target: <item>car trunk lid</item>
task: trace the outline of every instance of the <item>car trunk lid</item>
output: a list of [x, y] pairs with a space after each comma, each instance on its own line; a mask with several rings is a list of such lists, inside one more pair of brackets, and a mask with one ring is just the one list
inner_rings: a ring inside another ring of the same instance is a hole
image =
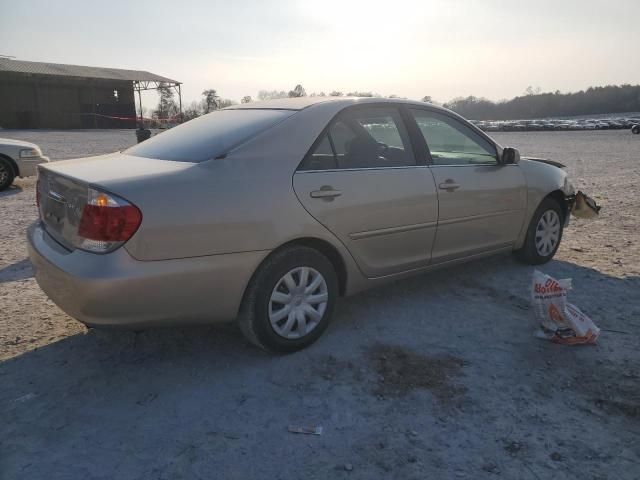
[[39, 214], [45, 229], [55, 240], [69, 250], [73, 250], [81, 244], [82, 238], [77, 234], [84, 209], [88, 201], [88, 188], [92, 187], [118, 195], [119, 192], [112, 189], [125, 180], [128, 184], [152, 176], [171, 174], [191, 167], [195, 164], [181, 162], [161, 161], [119, 154], [112, 154], [103, 156], [57, 162], [39, 166], [38, 191]]
[[78, 245], [79, 239], [77, 232], [83, 209], [87, 202], [87, 186], [79, 181], [59, 175], [44, 168], [40, 168], [38, 182], [38, 200], [40, 217], [46, 231], [59, 243], [69, 249], [74, 249]]

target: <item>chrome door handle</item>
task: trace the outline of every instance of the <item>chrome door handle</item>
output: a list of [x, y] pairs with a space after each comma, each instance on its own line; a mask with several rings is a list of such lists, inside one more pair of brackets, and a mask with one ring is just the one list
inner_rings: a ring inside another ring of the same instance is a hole
[[455, 181], [451, 179], [447, 179], [445, 182], [438, 184], [439, 188], [445, 190], [449, 191], [453, 191], [461, 187], [461, 185], [457, 183], [455, 183]]
[[310, 196], [313, 198], [321, 198], [325, 199], [330, 200], [341, 195], [342, 193], [341, 191], [333, 189], [333, 187], [327, 186], [323, 186], [318, 190], [310, 192]]

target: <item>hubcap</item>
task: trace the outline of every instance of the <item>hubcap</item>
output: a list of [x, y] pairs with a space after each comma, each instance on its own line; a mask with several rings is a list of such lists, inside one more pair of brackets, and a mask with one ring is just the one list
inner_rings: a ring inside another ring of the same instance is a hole
[[310, 333], [319, 323], [323, 317], [328, 303], [328, 289], [324, 277], [316, 270], [310, 267], [297, 267], [285, 274], [277, 283], [272, 292], [269, 303], [269, 318], [271, 326], [278, 335], [288, 339], [300, 338]]
[[541, 217], [537, 225], [535, 241], [536, 249], [538, 254], [545, 257], [550, 255], [553, 252], [559, 241], [560, 235], [561, 224], [559, 216], [555, 210], [547, 210]]

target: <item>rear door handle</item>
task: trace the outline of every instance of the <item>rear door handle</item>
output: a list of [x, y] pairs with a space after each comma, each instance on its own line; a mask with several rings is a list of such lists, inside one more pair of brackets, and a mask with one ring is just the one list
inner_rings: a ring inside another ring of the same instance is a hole
[[439, 184], [439, 188], [445, 190], [449, 191], [453, 191], [461, 187], [461, 185], [457, 183], [453, 180], [452, 179], [448, 179], [444, 182]]
[[333, 189], [333, 187], [329, 186], [323, 186], [318, 190], [310, 192], [310, 196], [313, 198], [321, 198], [325, 199], [330, 200], [341, 195], [342, 193], [341, 191]]

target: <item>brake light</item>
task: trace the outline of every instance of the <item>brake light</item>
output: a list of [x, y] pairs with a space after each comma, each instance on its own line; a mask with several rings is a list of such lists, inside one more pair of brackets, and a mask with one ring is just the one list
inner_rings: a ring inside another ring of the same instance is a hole
[[89, 188], [87, 203], [84, 207], [78, 228], [78, 236], [82, 238], [80, 247], [91, 252], [106, 253], [117, 248], [130, 239], [140, 226], [142, 218], [141, 212], [137, 207], [118, 197]]

